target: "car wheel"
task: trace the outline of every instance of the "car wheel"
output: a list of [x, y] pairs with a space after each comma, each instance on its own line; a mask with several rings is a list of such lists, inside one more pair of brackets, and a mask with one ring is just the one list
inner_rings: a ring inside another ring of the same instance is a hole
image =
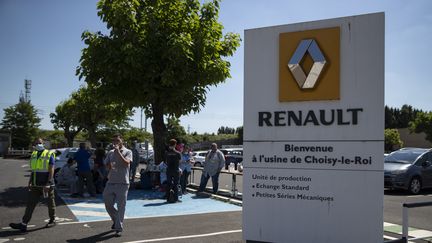
[[419, 177], [415, 177], [411, 179], [409, 186], [409, 192], [413, 194], [419, 194], [421, 190], [421, 181]]
[[199, 162], [197, 162], [193, 165], [196, 167], [202, 167], [201, 163]]

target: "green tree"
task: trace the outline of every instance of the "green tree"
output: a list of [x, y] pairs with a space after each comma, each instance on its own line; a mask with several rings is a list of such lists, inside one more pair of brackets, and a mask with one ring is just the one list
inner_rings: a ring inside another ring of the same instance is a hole
[[182, 143], [187, 143], [186, 138], [187, 133], [186, 132], [183, 126], [180, 125], [180, 121], [178, 118], [174, 117], [168, 117], [167, 120], [167, 134], [168, 139], [174, 138], [175, 139]]
[[426, 139], [430, 142], [432, 142], [432, 112], [422, 112], [418, 113], [415, 120], [411, 122], [410, 123], [410, 131], [412, 132], [419, 133], [424, 132], [426, 135]]
[[64, 132], [59, 130], [39, 130], [37, 134], [37, 138], [38, 137], [44, 138], [45, 141], [49, 141], [51, 145], [51, 148], [58, 148], [68, 146], [65, 142]]
[[78, 108], [76, 104], [76, 100], [71, 98], [62, 102], [56, 107], [55, 112], [50, 114], [51, 122], [55, 129], [63, 129], [64, 133], [63, 134], [66, 140], [69, 147], [73, 147], [73, 141], [77, 134], [83, 130], [83, 127], [79, 125], [77, 119], [79, 116], [81, 111]]
[[35, 108], [29, 102], [21, 101], [17, 104], [4, 109], [4, 115], [3, 119], [1, 123], [2, 129], [6, 130], [10, 132], [12, 137], [12, 147], [16, 149], [28, 149], [30, 144], [32, 143], [36, 136], [41, 119], [37, 116], [37, 112]]
[[107, 25], [110, 34], [84, 32], [82, 38], [87, 46], [83, 49], [80, 65], [77, 69], [77, 75], [85, 80], [90, 86], [100, 88], [104, 93], [109, 94], [108, 98], [115, 102], [121, 102], [132, 107], [143, 107], [147, 116], [152, 118], [152, 126], [155, 149], [155, 160], [158, 164], [162, 160], [167, 134], [167, 128], [164, 122], [164, 116], [174, 116], [178, 118], [182, 115], [186, 115], [192, 112], [198, 112], [205, 103], [207, 92], [210, 86], [216, 86], [230, 77], [230, 63], [223, 58], [232, 55], [241, 42], [238, 34], [228, 33], [223, 37], [223, 27], [218, 21], [220, 0], [215, 0], [201, 5], [199, 0], [156, 0], [152, 1], [102, 0], [97, 4], [98, 14]]
[[396, 108], [391, 108], [387, 106], [385, 106], [385, 128], [406, 128], [410, 126], [409, 123], [412, 121], [414, 121], [419, 113], [424, 112], [421, 110], [413, 108], [411, 105], [404, 104], [401, 108], [402, 109]]
[[129, 143], [136, 141], [141, 142], [148, 141], [151, 143], [153, 143], [153, 138], [151, 133], [150, 135], [150, 133], [138, 128], [129, 128], [122, 132], [125, 141], [126, 141]]
[[239, 126], [241, 127], [237, 127], [236, 130], [236, 134], [238, 135], [239, 143], [242, 144], [243, 144], [243, 126]]
[[401, 148], [403, 145], [403, 143], [400, 138], [400, 135], [397, 129], [385, 129], [384, 135], [385, 139], [385, 151], [392, 151], [397, 148]]
[[128, 117], [132, 115], [132, 110], [125, 105], [120, 103], [109, 103], [103, 98], [104, 94], [94, 88], [82, 87], [77, 91], [72, 93], [71, 97], [75, 102], [76, 109], [80, 112], [76, 114], [76, 125], [85, 129], [92, 147], [96, 147], [97, 140], [97, 131], [105, 127], [116, 127], [116, 130], [120, 130], [123, 127], [127, 127], [129, 121]]
[[218, 130], [217, 133], [218, 134], [235, 134], [235, 129], [233, 128], [221, 126]]

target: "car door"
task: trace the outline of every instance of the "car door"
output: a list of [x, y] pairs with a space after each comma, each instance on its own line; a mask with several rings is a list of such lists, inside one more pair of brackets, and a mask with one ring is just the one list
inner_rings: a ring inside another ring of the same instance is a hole
[[424, 188], [425, 187], [432, 187], [432, 152], [428, 152], [427, 155], [426, 160], [421, 166], [423, 181]]

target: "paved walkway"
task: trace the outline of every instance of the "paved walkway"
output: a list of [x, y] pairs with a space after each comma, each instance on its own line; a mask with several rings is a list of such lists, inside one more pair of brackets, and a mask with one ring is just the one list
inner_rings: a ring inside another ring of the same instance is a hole
[[[168, 216], [187, 215], [220, 212], [226, 212], [241, 211], [243, 207], [210, 198], [198, 197], [192, 193], [188, 193], [180, 198], [182, 202], [172, 204], [166, 203], [163, 192], [148, 190], [138, 190], [129, 190], [125, 215], [125, 219], [136, 218], [159, 217]], [[105, 208], [101, 194], [94, 198], [71, 198], [67, 192], [63, 189], [59, 189], [58, 194], [67, 205], [79, 222], [89, 222], [105, 220], [110, 220]]]

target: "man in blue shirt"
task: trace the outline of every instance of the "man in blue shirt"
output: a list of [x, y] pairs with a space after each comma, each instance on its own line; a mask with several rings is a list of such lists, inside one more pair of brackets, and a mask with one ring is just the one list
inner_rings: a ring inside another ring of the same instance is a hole
[[90, 164], [89, 160], [91, 156], [90, 152], [86, 150], [85, 143], [80, 143], [80, 146], [74, 157], [75, 162], [76, 160], [77, 166], [78, 178], [77, 193], [72, 194], [72, 197], [83, 197], [84, 188], [84, 184], [86, 184], [87, 189], [91, 197], [95, 197], [96, 193], [95, 187], [93, 181], [93, 176], [91, 171]]

